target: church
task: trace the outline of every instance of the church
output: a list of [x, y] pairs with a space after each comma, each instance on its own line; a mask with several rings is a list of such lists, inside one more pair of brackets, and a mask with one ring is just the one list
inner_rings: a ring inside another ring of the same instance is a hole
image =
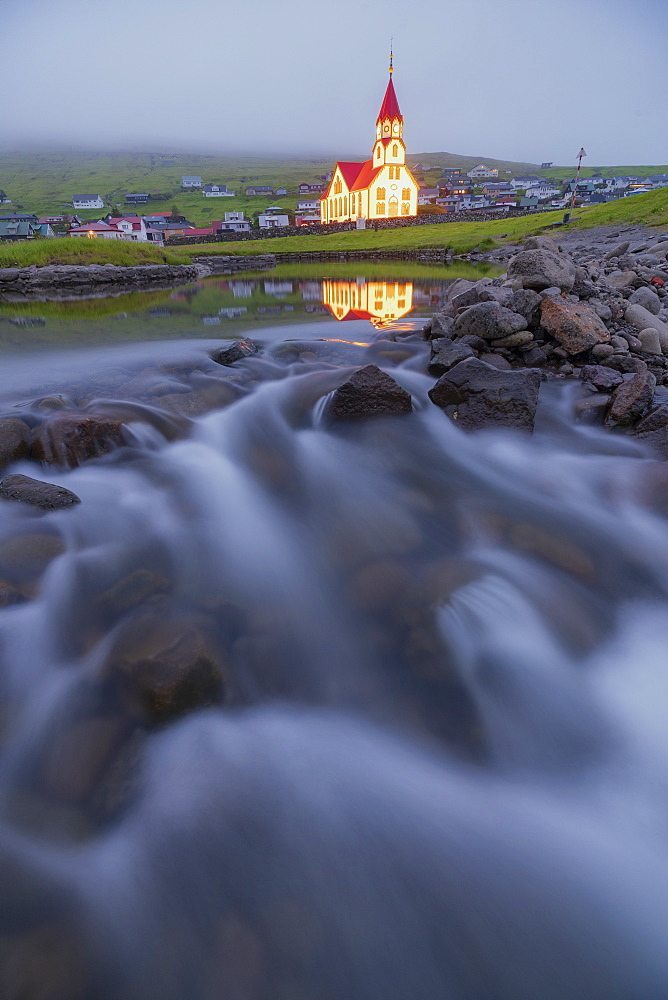
[[321, 200], [321, 223], [341, 222], [360, 219], [373, 220], [417, 215], [418, 184], [406, 164], [406, 149], [402, 138], [404, 120], [400, 110], [393, 83], [393, 62], [391, 58], [389, 71], [390, 77], [376, 123], [376, 138], [371, 159], [363, 162], [337, 162], [328, 188]]

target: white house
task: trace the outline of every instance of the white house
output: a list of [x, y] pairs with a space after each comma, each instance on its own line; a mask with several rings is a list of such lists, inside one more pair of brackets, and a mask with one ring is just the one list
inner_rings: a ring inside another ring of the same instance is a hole
[[224, 230], [241, 232], [250, 231], [251, 227], [250, 221], [245, 218], [243, 211], [224, 212], [224, 220], [220, 221], [212, 222], [212, 227], [215, 232], [220, 232]]
[[133, 217], [123, 217], [119, 218], [113, 217], [109, 219], [109, 225], [114, 226], [124, 233], [127, 239], [135, 241], [144, 242], [148, 241], [147, 228], [143, 218], [137, 216]]
[[99, 209], [104, 207], [103, 201], [100, 195], [74, 195], [72, 199], [73, 208], [78, 209]]
[[265, 213], [258, 215], [258, 223], [260, 228], [272, 228], [289, 226], [289, 216], [283, 212], [279, 206], [270, 206]]
[[498, 177], [498, 169], [488, 167], [483, 164], [479, 164], [467, 172], [467, 176], [473, 179], [482, 178]]
[[319, 199], [300, 199], [297, 203], [297, 212], [303, 212], [320, 211], [320, 200]]
[[418, 194], [417, 205], [427, 205], [431, 203], [433, 204], [439, 196], [439, 188], [419, 188]]
[[653, 188], [661, 188], [668, 187], [668, 174], [659, 174], [657, 175], [652, 175], [647, 178], [647, 181], [651, 183]]
[[185, 189], [190, 189], [192, 188], [197, 189], [202, 188], [203, 181], [201, 176], [193, 175], [183, 175], [181, 185]]
[[542, 200], [549, 198], [553, 198], [560, 194], [560, 191], [551, 184], [547, 182], [540, 182], [526, 189], [525, 197], [530, 198], [537, 197]]
[[228, 190], [226, 185], [218, 184], [207, 184], [202, 187], [202, 192], [205, 197], [235, 197], [235, 191]]
[[511, 179], [510, 183], [514, 190], [525, 190], [538, 184], [541, 182], [541, 178], [534, 176], [522, 176]]

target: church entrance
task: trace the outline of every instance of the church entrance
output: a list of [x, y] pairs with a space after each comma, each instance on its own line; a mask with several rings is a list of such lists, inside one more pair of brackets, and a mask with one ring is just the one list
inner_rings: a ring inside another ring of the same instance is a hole
[[398, 202], [397, 198], [390, 198], [389, 203], [389, 217], [397, 217], [399, 213], [398, 208]]

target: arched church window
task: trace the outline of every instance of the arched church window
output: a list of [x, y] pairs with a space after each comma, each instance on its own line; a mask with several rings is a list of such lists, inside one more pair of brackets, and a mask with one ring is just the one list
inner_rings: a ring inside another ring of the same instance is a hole
[[381, 216], [385, 216], [385, 202], [376, 202], [376, 215]]
[[395, 143], [393, 146], [392, 156], [397, 157], [398, 155], [398, 144]]
[[402, 199], [405, 200], [410, 200], [411, 192], [410, 188], [403, 188], [402, 191]]
[[386, 189], [383, 187], [377, 187], [376, 194], [377, 200], [381, 201], [385, 200], [386, 196]]
[[408, 202], [402, 202], [401, 214], [406, 215], [410, 214], [410, 203]]

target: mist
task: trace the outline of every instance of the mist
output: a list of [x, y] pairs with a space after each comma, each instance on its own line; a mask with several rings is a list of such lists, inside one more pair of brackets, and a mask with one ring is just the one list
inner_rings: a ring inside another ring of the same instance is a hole
[[335, 6], [294, 0], [278, 5], [265, 0], [192, 0], [187, 6], [170, 0], [113, 0], [93, 4], [84, 0], [0, 0], [5, 95], [0, 110], [0, 150], [51, 149], [146, 150], [301, 157], [367, 156], [373, 137], [375, 119], [386, 84], [390, 38], [394, 37], [395, 85], [406, 124], [404, 134], [409, 152], [443, 151], [527, 162], [570, 163], [584, 144], [591, 164], [660, 164], [668, 158], [661, 112], [668, 76], [660, 40], [668, 18], [663, 0], [615, 0], [604, 7], [592, 0], [561, 0], [542, 6], [527, 0], [471, 0], [465, 5], [444, 5], [441, 0], [387, 1], [379, 8], [342, 0]]

